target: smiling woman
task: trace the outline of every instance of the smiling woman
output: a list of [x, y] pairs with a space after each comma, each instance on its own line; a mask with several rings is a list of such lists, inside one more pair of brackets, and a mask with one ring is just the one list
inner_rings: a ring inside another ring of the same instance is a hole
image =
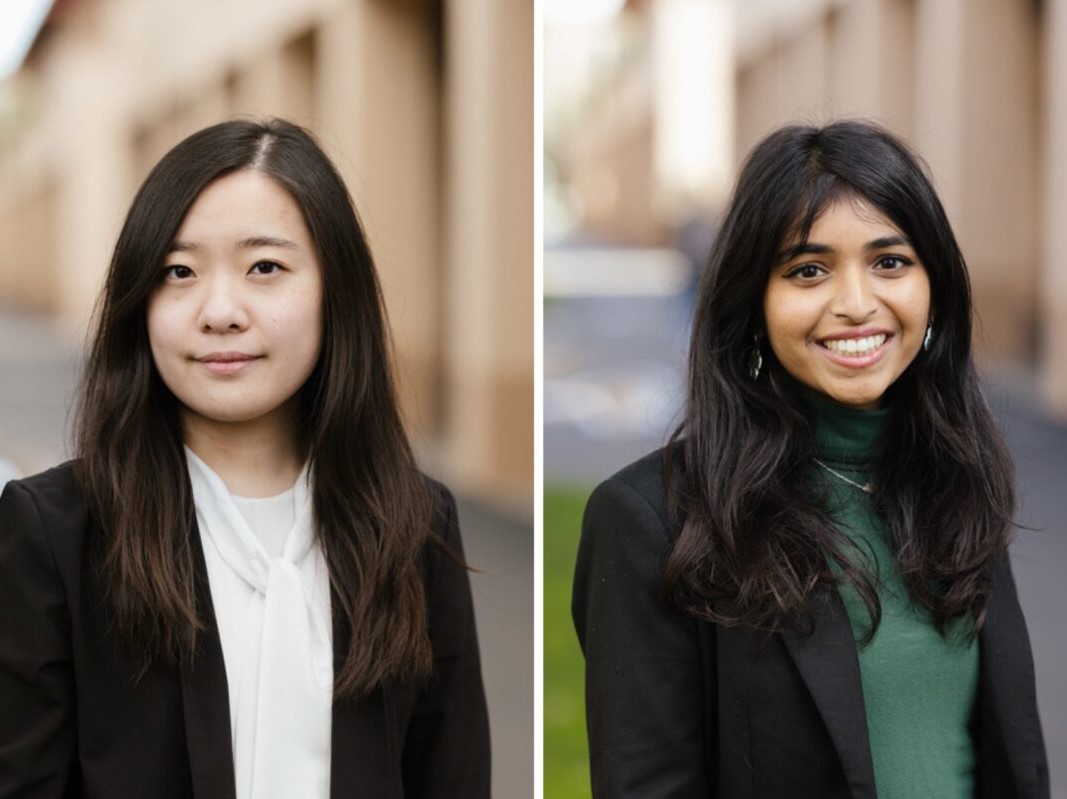
[[879, 408], [885, 393], [917, 356], [930, 323], [930, 287], [926, 269], [901, 231], [867, 202], [852, 194], [834, 202], [816, 218], [805, 242], [789, 242], [770, 273], [762, 304], [768, 342], [778, 361], [797, 381], [841, 404], [862, 409]]
[[329, 797], [486, 797], [489, 793], [488, 727], [470, 593], [451, 493], [419, 472], [402, 426], [392, 379], [384, 314], [374, 263], [346, 188], [326, 157], [307, 132], [282, 120], [228, 122], [200, 131], [179, 144], [154, 168], [136, 195], [114, 250], [81, 387], [76, 431], [77, 459], [37, 476], [8, 484], [0, 503], [0, 796]]
[[966, 267], [945, 213], [917, 158], [894, 136], [868, 123], [840, 122], [822, 128], [788, 127], [758, 144], [744, 165], [699, 290], [689, 353], [688, 394], [683, 423], [667, 445], [599, 485], [587, 504], [575, 577], [572, 613], [586, 657], [586, 698], [593, 790], [595, 797], [874, 797], [902, 799], [919, 796], [1047, 799], [1049, 778], [1035, 702], [1032, 656], [1007, 557], [1015, 501], [1012, 464], [980, 391], [971, 356], [971, 303]]

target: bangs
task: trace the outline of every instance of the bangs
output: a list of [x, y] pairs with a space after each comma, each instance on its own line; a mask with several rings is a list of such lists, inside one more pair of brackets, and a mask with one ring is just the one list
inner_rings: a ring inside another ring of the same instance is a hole
[[806, 244], [815, 221], [827, 208], [843, 197], [850, 196], [863, 197], [856, 190], [834, 174], [820, 171], [809, 184], [804, 186], [796, 199], [793, 211], [788, 217], [792, 220], [786, 227], [778, 244], [776, 255], [789, 247]]

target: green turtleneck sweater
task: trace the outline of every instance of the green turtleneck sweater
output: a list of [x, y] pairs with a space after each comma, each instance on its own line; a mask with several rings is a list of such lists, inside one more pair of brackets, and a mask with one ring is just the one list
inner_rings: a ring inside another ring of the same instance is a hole
[[[863, 552], [870, 553], [878, 578], [883, 618], [872, 642], [857, 646], [871, 749], [879, 799], [911, 799], [923, 797], [973, 799], [975, 752], [968, 726], [974, 710], [978, 679], [978, 644], [965, 636], [970, 626], [962, 620], [949, 626], [947, 640], [939, 634], [928, 611], [911, 602], [893, 558], [883, 520], [873, 512], [868, 494], [842, 477], [864, 486], [869, 478], [867, 465], [880, 442], [886, 414], [884, 410], [862, 411], [840, 406], [819, 397], [808, 397], [815, 410], [814, 421], [818, 458], [841, 476], [813, 463], [817, 478], [828, 491], [830, 514]], [[857, 642], [868, 632], [870, 620], [864, 603], [849, 584], [840, 590]]]

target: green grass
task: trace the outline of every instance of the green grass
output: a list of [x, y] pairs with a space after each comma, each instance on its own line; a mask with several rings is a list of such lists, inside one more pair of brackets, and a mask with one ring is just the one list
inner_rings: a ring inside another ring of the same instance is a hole
[[591, 489], [557, 485], [544, 488], [544, 796], [554, 799], [587, 799], [590, 794], [584, 714], [584, 663], [571, 620], [570, 609], [571, 585], [579, 537], [582, 512]]

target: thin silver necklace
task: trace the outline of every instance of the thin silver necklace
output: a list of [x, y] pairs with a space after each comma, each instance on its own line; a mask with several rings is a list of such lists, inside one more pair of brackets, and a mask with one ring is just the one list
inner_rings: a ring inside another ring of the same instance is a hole
[[813, 458], [814, 462], [834, 476], [850, 485], [863, 491], [868, 494], [873, 494], [873, 487], [869, 482], [865, 484], [861, 484], [836, 471], [818, 458]]

